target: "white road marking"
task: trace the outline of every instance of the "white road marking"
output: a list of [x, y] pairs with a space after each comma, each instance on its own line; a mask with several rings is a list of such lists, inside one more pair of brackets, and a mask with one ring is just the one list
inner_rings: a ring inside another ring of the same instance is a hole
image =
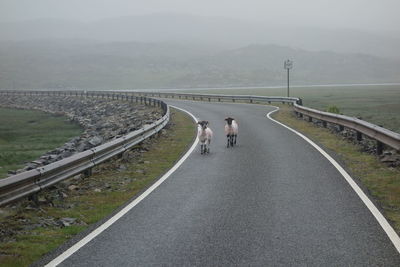
[[[118, 213], [90, 233], [81, 240], [47, 264], [46, 267], [50, 267], [57, 266], [77, 251], [84, 246], [101, 233], [109, 227], [133, 208], [145, 198], [160, 185], [174, 172], [176, 171], [189, 156], [193, 151], [196, 147], [198, 143], [198, 139], [197, 136], [195, 141], [191, 147], [181, 159], [166, 173], [155, 183], [138, 197], [135, 199]], [[190, 115], [197, 124], [198, 120], [194, 115], [187, 111], [183, 109], [171, 105], [169, 106], [180, 110]]]
[[310, 144], [326, 158], [341, 174], [364, 203], [376, 219], [386, 233], [389, 238], [399, 253], [400, 253], [400, 238], [386, 219], [371, 201], [365, 193], [361, 189], [349, 174], [328, 154], [311, 140], [302, 134], [293, 129], [274, 119], [269, 116], [280, 109], [277, 106], [276, 109], [268, 113], [267, 117], [271, 120], [288, 129], [301, 137]]

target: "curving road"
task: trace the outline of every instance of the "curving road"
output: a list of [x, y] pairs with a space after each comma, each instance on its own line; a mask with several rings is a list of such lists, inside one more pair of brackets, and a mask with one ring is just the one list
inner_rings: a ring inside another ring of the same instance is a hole
[[[396, 249], [371, 213], [332, 164], [299, 136], [265, 117], [272, 107], [238, 104], [225, 104], [167, 100], [168, 103], [186, 109], [200, 119], [209, 120], [214, 133], [214, 138], [209, 155], [200, 155], [198, 146], [180, 167], [163, 183], [135, 207], [99, 235], [62, 262], [60, 266], [265, 266], [288, 266], [292, 265], [315, 266], [400, 266], [400, 256]], [[229, 115], [235, 117], [239, 123], [238, 147], [227, 149], [223, 132], [224, 118]]]

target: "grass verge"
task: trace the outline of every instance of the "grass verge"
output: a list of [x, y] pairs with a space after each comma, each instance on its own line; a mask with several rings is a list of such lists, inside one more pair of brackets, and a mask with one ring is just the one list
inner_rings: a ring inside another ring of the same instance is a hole
[[325, 148], [335, 153], [340, 159], [352, 176], [360, 182], [367, 189], [368, 193], [380, 207], [384, 215], [392, 225], [397, 233], [400, 234], [400, 169], [396, 168], [388, 167], [384, 164], [380, 162], [376, 156], [363, 152], [361, 147], [333, 133], [329, 130], [297, 118], [291, 108], [282, 104], [279, 111], [272, 116], [279, 121], [304, 134], [311, 139]]
[[24, 162], [31, 161], [41, 156], [46, 152], [62, 145], [70, 139], [81, 134], [82, 130], [77, 124], [66, 122], [65, 117], [51, 115], [40, 111], [0, 108], [0, 178], [4, 178], [9, 170], [16, 170], [23, 167]]
[[188, 149], [195, 137], [195, 127], [191, 118], [182, 112], [171, 108], [171, 121], [167, 126], [158, 136], [146, 141], [127, 152], [120, 158], [101, 165], [93, 170], [93, 175], [87, 178], [77, 176], [59, 184], [51, 190], [45, 191], [39, 195], [40, 206], [36, 207], [27, 201], [0, 211], [0, 266], [28, 266], [75, 235], [87, 229], [89, 225], [97, 222], [110, 214], [137, 194], [148, 187], [174, 165], [174, 164]]

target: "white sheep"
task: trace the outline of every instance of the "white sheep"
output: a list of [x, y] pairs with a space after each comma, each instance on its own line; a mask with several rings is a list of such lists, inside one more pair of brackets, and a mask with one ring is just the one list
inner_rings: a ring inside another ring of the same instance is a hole
[[238, 125], [234, 118], [228, 117], [224, 119], [225, 120], [227, 124], [225, 126], [225, 134], [227, 137], [227, 147], [231, 146], [236, 145], [237, 138], [238, 132]]
[[198, 137], [200, 142], [201, 148], [201, 154], [209, 153], [210, 152], [210, 148], [209, 148], [213, 134], [212, 130], [208, 127], [209, 123], [208, 121], [199, 121], [198, 124]]

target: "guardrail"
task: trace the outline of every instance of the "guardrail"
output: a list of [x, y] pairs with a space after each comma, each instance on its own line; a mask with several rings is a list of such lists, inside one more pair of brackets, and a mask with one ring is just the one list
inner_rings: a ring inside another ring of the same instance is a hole
[[400, 134], [357, 118], [353, 117], [325, 112], [313, 109], [295, 104], [294, 107], [295, 112], [300, 116], [308, 116], [310, 123], [313, 118], [323, 121], [323, 126], [326, 127], [328, 122], [334, 124], [339, 125], [341, 131], [345, 127], [356, 131], [356, 139], [361, 142], [362, 139], [362, 134], [376, 140], [377, 142], [377, 149], [376, 151], [378, 155], [382, 154], [383, 150], [383, 144], [393, 148], [399, 151], [400, 149]]
[[299, 98], [291, 97], [269, 96], [242, 95], [230, 95], [208, 94], [203, 94], [181, 93], [154, 92], [132, 91], [126, 92], [133, 95], [142, 96], [160, 97], [169, 98], [173, 98], [191, 100], [197, 100], [204, 101], [204, 100], [221, 102], [226, 101], [234, 102], [239, 101], [251, 103], [255, 103], [259, 102], [266, 103], [278, 102], [285, 103], [291, 103], [289, 104], [296, 103], [302, 106], [302, 100]]
[[135, 97], [131, 95], [124, 95], [118, 94], [118, 96], [112, 94], [104, 95], [97, 94], [96, 92], [74, 91], [0, 91], [0, 95], [66, 95], [92, 97], [105, 97], [115, 99], [122, 99], [128, 101], [134, 101], [161, 107], [163, 110], [163, 117], [158, 120], [124, 136], [86, 151], [72, 155], [72, 156], [39, 168], [17, 174], [0, 180], [0, 207], [24, 197], [32, 195], [50, 186], [80, 173], [91, 174], [91, 169], [95, 166], [117, 155], [122, 153], [161, 130], [169, 121], [170, 116], [169, 107], [163, 101], [151, 98], [143, 97]]
[[233, 101], [231, 102], [239, 101], [251, 103], [266, 103], [279, 102], [293, 104], [295, 112], [300, 116], [307, 115], [310, 121], [314, 118], [322, 121], [325, 128], [328, 123], [339, 125], [339, 126], [342, 131], [345, 127], [356, 131], [356, 137], [359, 142], [362, 138], [362, 134], [378, 141], [376, 150], [378, 155], [382, 154], [384, 144], [399, 151], [400, 149], [400, 134], [357, 118], [325, 112], [302, 106], [302, 101], [300, 98], [290, 97], [274, 97], [264, 96], [242, 95], [228, 95], [206, 94], [177, 93], [163, 92], [158, 92], [130, 91], [129, 94], [141, 96], [163, 97], [168, 98], [209, 101]]

